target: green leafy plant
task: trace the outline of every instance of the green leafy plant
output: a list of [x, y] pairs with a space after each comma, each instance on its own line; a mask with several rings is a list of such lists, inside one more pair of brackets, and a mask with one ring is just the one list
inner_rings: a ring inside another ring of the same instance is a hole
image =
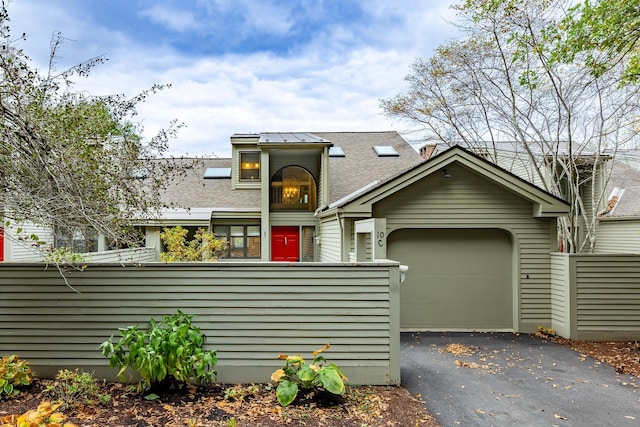
[[153, 387], [175, 389], [191, 383], [201, 384], [211, 382], [217, 374], [213, 369], [217, 362], [216, 351], [203, 351], [206, 336], [191, 321], [193, 316], [178, 310], [178, 314], [167, 316], [160, 322], [150, 319], [150, 328], [146, 331], [139, 330], [137, 324], [120, 330], [120, 338], [114, 344], [114, 336], [100, 345], [100, 349], [103, 355], [110, 359], [110, 366], [120, 368], [118, 375], [122, 381], [127, 368], [132, 368], [140, 374], [141, 380], [138, 386], [139, 391]]
[[178, 226], [171, 228], [164, 228], [160, 236], [167, 249], [159, 255], [162, 262], [199, 261], [214, 261], [223, 253], [227, 246], [226, 240], [218, 238], [211, 232], [207, 231], [203, 228], [199, 228], [191, 241], [187, 242], [187, 237], [189, 230]]
[[110, 400], [110, 395], [100, 393], [98, 382], [92, 373], [83, 372], [78, 369], [72, 371], [64, 369], [59, 371], [53, 384], [48, 386], [45, 390], [53, 399], [60, 403], [65, 408], [74, 408], [83, 404], [91, 405], [97, 402], [104, 404]]
[[[44, 258], [45, 262], [55, 264], [71, 264], [78, 265], [84, 263], [88, 261], [87, 257], [79, 253], [73, 251], [71, 248], [64, 247], [62, 248], [51, 248], [46, 254]], [[87, 266], [82, 265], [80, 269], [84, 269]]]
[[13, 397], [20, 393], [18, 389], [21, 386], [26, 386], [30, 384], [33, 376], [33, 372], [26, 361], [19, 359], [17, 355], [11, 355], [9, 356], [5, 356], [0, 359], [0, 398], [4, 396]]
[[255, 384], [248, 385], [244, 386], [239, 384], [232, 387], [225, 389], [224, 396], [224, 400], [237, 401], [241, 402], [244, 401], [248, 398], [257, 396], [260, 391], [260, 386]]
[[336, 395], [340, 395], [344, 394], [345, 388], [344, 383], [347, 379], [338, 366], [332, 363], [327, 364], [325, 357], [321, 353], [329, 349], [331, 345], [327, 344], [322, 348], [312, 353], [314, 357], [312, 364], [307, 364], [300, 355], [294, 356], [283, 354], [278, 355], [279, 359], [285, 360], [285, 366], [275, 371], [271, 376], [271, 380], [278, 384], [276, 391], [276, 395], [279, 402], [282, 406], [287, 406], [293, 402], [297, 396], [300, 389], [312, 390], [314, 391], [323, 390]]

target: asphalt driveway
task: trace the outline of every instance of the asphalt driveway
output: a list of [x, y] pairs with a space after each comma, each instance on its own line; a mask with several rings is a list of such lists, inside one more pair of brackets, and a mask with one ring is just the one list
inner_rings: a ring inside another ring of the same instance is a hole
[[[401, 333], [401, 383], [414, 395], [420, 395], [432, 415], [444, 426], [640, 426], [640, 378], [616, 374], [612, 367], [584, 357], [570, 349], [534, 336], [505, 333]], [[470, 355], [463, 355], [465, 349], [472, 350]]]

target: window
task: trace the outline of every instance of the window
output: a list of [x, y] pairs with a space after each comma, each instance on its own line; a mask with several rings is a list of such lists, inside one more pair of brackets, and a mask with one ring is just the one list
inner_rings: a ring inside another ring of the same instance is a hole
[[92, 229], [83, 230], [77, 229], [63, 230], [57, 229], [54, 236], [54, 248], [66, 248], [76, 253], [81, 253], [98, 252], [98, 235], [96, 231]]
[[260, 152], [240, 152], [240, 181], [256, 181], [260, 179]]
[[289, 166], [280, 170], [274, 175], [271, 183], [270, 204], [272, 211], [285, 210], [313, 211], [317, 208], [316, 191], [316, 185], [313, 176], [303, 168], [295, 166]]
[[302, 226], [302, 236], [301, 240], [302, 246], [302, 251], [301, 262], [314, 262], [314, 257], [315, 227], [309, 226]]
[[225, 239], [230, 243], [227, 252], [220, 258], [260, 258], [261, 254], [260, 229], [260, 225], [214, 225], [213, 230], [216, 237]]

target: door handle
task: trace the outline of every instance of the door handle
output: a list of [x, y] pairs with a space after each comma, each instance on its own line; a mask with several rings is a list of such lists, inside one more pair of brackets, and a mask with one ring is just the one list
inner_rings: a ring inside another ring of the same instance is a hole
[[284, 237], [284, 245], [287, 246], [288, 244], [288, 242], [287, 237]]

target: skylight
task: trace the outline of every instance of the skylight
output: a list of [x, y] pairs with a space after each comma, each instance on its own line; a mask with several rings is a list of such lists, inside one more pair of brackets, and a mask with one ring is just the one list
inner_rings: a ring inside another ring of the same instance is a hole
[[394, 147], [390, 146], [374, 146], [373, 148], [378, 156], [381, 157], [398, 157], [399, 153], [396, 151]]
[[231, 168], [207, 168], [204, 173], [203, 179], [219, 179], [230, 178], [231, 176]]
[[343, 148], [338, 146], [334, 146], [329, 148], [329, 156], [332, 157], [345, 157], [345, 154]]
[[145, 179], [149, 177], [150, 173], [150, 172], [147, 168], [141, 167], [142, 168], [137, 168], [133, 169], [130, 171], [130, 175], [132, 178], [141, 179]]

